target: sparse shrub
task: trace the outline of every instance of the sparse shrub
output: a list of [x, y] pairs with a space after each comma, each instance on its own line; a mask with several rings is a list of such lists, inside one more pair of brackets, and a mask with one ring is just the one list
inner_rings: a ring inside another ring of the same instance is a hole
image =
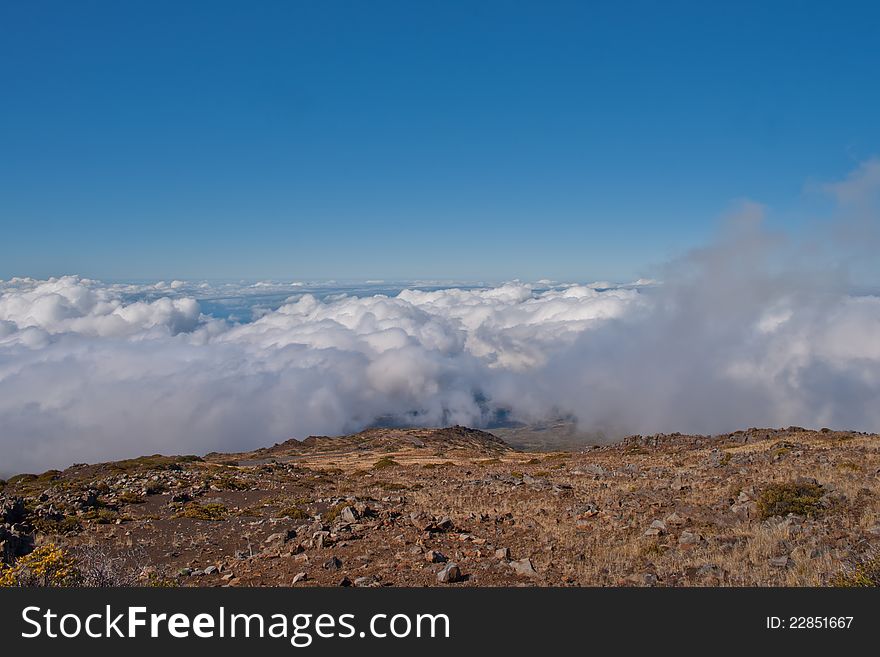
[[395, 491], [404, 490], [408, 489], [408, 486], [404, 484], [395, 482], [378, 481], [374, 484], [380, 488], [387, 491]]
[[640, 556], [647, 559], [657, 558], [662, 556], [669, 550], [668, 546], [662, 544], [655, 540], [643, 545], [640, 550]]
[[384, 456], [377, 460], [373, 466], [373, 469], [376, 470], [383, 469], [397, 466], [401, 465], [390, 456]]
[[146, 495], [157, 495], [163, 493], [167, 491], [167, 487], [164, 483], [160, 482], [150, 482], [144, 489]]
[[874, 555], [875, 556], [866, 557], [861, 560], [848, 569], [835, 575], [830, 582], [831, 585], [837, 587], [856, 587], [860, 588], [867, 587], [875, 587], [880, 586], [880, 556]]
[[212, 486], [224, 490], [229, 490], [233, 491], [240, 490], [247, 490], [251, 487], [248, 483], [241, 480], [232, 473], [221, 473], [210, 478], [208, 483]]
[[298, 506], [288, 506], [280, 509], [278, 512], [278, 517], [287, 517], [294, 520], [305, 520], [310, 518], [310, 514]]
[[0, 587], [63, 586], [76, 586], [82, 584], [82, 576], [76, 566], [74, 558], [67, 552], [52, 544], [47, 544], [37, 548], [27, 555], [20, 558], [11, 566], [0, 565]]
[[24, 474], [20, 474], [10, 477], [7, 482], [8, 485], [13, 485], [23, 483], [31, 482], [37, 480], [37, 475], [33, 474], [25, 473]]
[[108, 465], [111, 470], [120, 471], [179, 470], [181, 469], [180, 463], [200, 462], [204, 460], [200, 457], [191, 455], [177, 456], [166, 456], [155, 454], [157, 455], [146, 456], [118, 461]]
[[219, 521], [224, 519], [228, 513], [227, 507], [219, 503], [200, 504], [196, 503], [189, 503], [180, 511], [172, 516], [174, 518], [186, 518], [209, 521]]
[[143, 584], [143, 586], [154, 588], [174, 588], [178, 587], [178, 583], [173, 579], [161, 576], [155, 573], [150, 573]]
[[124, 519], [117, 510], [110, 507], [102, 506], [101, 506], [90, 509], [84, 513], [79, 517], [83, 520], [94, 522], [98, 524], [112, 524], [119, 520]]
[[322, 520], [328, 523], [332, 523], [338, 517], [341, 512], [348, 504], [343, 502], [344, 503], [339, 503], [328, 509], [322, 516]]
[[63, 587], [82, 586], [89, 587], [132, 586], [136, 585], [140, 571], [138, 564], [144, 557], [142, 553], [134, 551], [114, 556], [101, 546], [79, 546], [69, 551], [53, 544], [47, 544], [37, 548], [27, 555], [20, 558], [11, 566], [0, 566], [0, 586], [9, 587]]
[[118, 496], [118, 500], [124, 504], [140, 504], [145, 503], [145, 499], [140, 495], [136, 493], [132, 492], [124, 492]]
[[82, 530], [82, 526], [78, 518], [74, 516], [66, 516], [59, 518], [41, 517], [34, 520], [33, 525], [36, 530], [45, 534], [66, 534], [78, 532]]
[[130, 551], [125, 553], [113, 555], [105, 548], [99, 545], [85, 545], [74, 548], [70, 553], [75, 563], [79, 578], [78, 585], [89, 587], [128, 587], [137, 585], [141, 569], [137, 564], [144, 561], [145, 557], [142, 551]]
[[792, 514], [807, 516], [814, 516], [822, 511], [821, 501], [824, 491], [821, 485], [813, 483], [796, 483], [773, 483], [762, 490], [757, 500], [758, 514], [761, 519]]
[[836, 466], [839, 470], [857, 472], [861, 471], [861, 467], [855, 463], [851, 461], [844, 461], [837, 464]]

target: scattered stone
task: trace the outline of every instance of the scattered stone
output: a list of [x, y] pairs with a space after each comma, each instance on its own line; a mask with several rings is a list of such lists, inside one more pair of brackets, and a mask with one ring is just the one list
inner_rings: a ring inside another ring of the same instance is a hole
[[726, 576], [726, 571], [722, 568], [714, 564], [706, 564], [696, 567], [689, 567], [685, 569], [685, 575], [688, 579], [695, 580], [703, 580], [709, 583], [719, 583], [723, 582]]
[[440, 552], [435, 550], [429, 550], [425, 555], [425, 559], [430, 563], [444, 563], [448, 560], [447, 557]]
[[776, 568], [784, 568], [788, 567], [790, 560], [787, 555], [782, 555], [784, 556], [773, 557], [769, 559], [769, 566]]
[[508, 565], [513, 569], [515, 573], [521, 576], [532, 577], [537, 577], [538, 573], [534, 568], [530, 559], [528, 557], [514, 561], [510, 561]]
[[335, 556], [331, 556], [328, 560], [323, 563], [322, 568], [329, 570], [339, 570], [342, 566], [342, 561]]
[[314, 532], [312, 537], [312, 541], [315, 548], [319, 549], [323, 549], [327, 545], [331, 543], [329, 539], [330, 533], [329, 531], [320, 530]]
[[697, 533], [689, 531], [683, 531], [678, 540], [678, 545], [683, 548], [689, 548], [697, 546], [705, 542], [704, 541], [703, 537]]
[[572, 474], [596, 476], [600, 477], [605, 475], [606, 473], [604, 468], [597, 464], [587, 464], [572, 470]]
[[747, 501], [742, 503], [737, 503], [730, 506], [730, 511], [739, 518], [744, 520], [757, 516], [757, 504], [752, 501]]
[[296, 531], [292, 529], [286, 530], [288, 531], [273, 533], [265, 539], [264, 544], [270, 545], [273, 544], [284, 544], [296, 537]]
[[439, 533], [451, 531], [454, 527], [453, 521], [449, 517], [445, 517], [437, 521], [433, 521], [424, 526], [423, 531], [429, 534], [434, 533]]
[[299, 573], [295, 575], [292, 581], [292, 584], [296, 584], [307, 579], [307, 574], [304, 572], [299, 572]]
[[453, 562], [448, 562], [436, 575], [437, 581], [441, 583], [453, 583], [461, 581], [463, 578], [459, 566]]
[[741, 504], [749, 502], [755, 500], [755, 495], [754, 490], [743, 490], [739, 492], [737, 498], [737, 502]]
[[511, 556], [510, 550], [507, 546], [503, 548], [499, 548], [495, 550], [495, 558], [501, 560], [509, 561]]
[[654, 520], [644, 534], [646, 536], [658, 536], [666, 534], [667, 530], [666, 524], [661, 520]]
[[674, 478], [670, 484], [670, 488], [674, 491], [681, 491], [690, 490], [690, 485], [688, 484], [679, 476]]

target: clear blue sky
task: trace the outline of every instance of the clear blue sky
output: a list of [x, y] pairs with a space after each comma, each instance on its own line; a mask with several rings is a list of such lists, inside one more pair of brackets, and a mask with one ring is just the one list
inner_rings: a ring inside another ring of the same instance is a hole
[[502, 278], [624, 279], [705, 238], [731, 203], [744, 196], [770, 205], [774, 222], [793, 223], [808, 181], [838, 178], [880, 150], [880, 2], [289, 2], [39, 1], [0, 3], [0, 277], [76, 273], [103, 278]]

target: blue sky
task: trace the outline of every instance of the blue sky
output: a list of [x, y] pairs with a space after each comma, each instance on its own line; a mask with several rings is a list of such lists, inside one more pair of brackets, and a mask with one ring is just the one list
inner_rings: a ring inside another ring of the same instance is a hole
[[624, 280], [707, 238], [725, 212], [743, 196], [769, 205], [771, 223], [796, 231], [823, 202], [808, 190], [810, 182], [838, 179], [880, 150], [878, 3], [482, 2], [150, 2], [6, 2], [0, 5], [0, 278], [76, 273], [101, 278], [398, 278]]

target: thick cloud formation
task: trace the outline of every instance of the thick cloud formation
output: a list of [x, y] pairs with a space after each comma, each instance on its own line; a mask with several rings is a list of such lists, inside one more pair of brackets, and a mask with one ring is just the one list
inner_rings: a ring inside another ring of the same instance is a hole
[[[395, 294], [328, 295], [296, 294], [299, 284], [273, 287], [293, 297], [244, 324], [204, 313], [195, 299], [208, 284], [177, 281], [147, 286], [106, 284], [72, 276], [48, 280], [16, 279], [0, 283], [0, 474], [157, 452], [186, 453], [254, 448], [293, 436], [349, 432], [377, 422], [434, 425], [459, 423], [482, 427], [502, 416], [527, 422], [565, 414], [576, 416], [582, 430], [600, 430], [612, 435], [666, 431], [721, 432], [749, 426], [808, 425], [880, 431], [880, 296], [852, 294], [843, 269], [821, 254], [785, 242], [761, 228], [762, 208], [749, 204], [715, 243], [682, 257], [658, 271], [661, 285], [646, 281], [627, 286], [511, 283], [489, 288], [407, 289]], [[851, 214], [854, 226], [873, 226], [876, 167], [870, 163], [833, 190], [841, 199], [842, 224]]]
[[353, 431], [380, 419], [417, 424], [486, 424], [498, 410], [512, 404], [492, 397], [499, 380], [541, 367], [552, 355], [574, 343], [579, 334], [642, 303], [637, 289], [596, 290], [572, 285], [535, 294], [528, 285], [512, 284], [483, 290], [404, 291], [397, 296], [343, 297], [320, 301], [308, 294], [242, 325], [200, 315], [197, 302], [188, 298], [122, 303], [118, 289], [74, 276], [44, 281], [17, 279], [0, 285], [0, 435], [4, 472], [151, 452], [196, 452], [253, 447], [291, 436]]

